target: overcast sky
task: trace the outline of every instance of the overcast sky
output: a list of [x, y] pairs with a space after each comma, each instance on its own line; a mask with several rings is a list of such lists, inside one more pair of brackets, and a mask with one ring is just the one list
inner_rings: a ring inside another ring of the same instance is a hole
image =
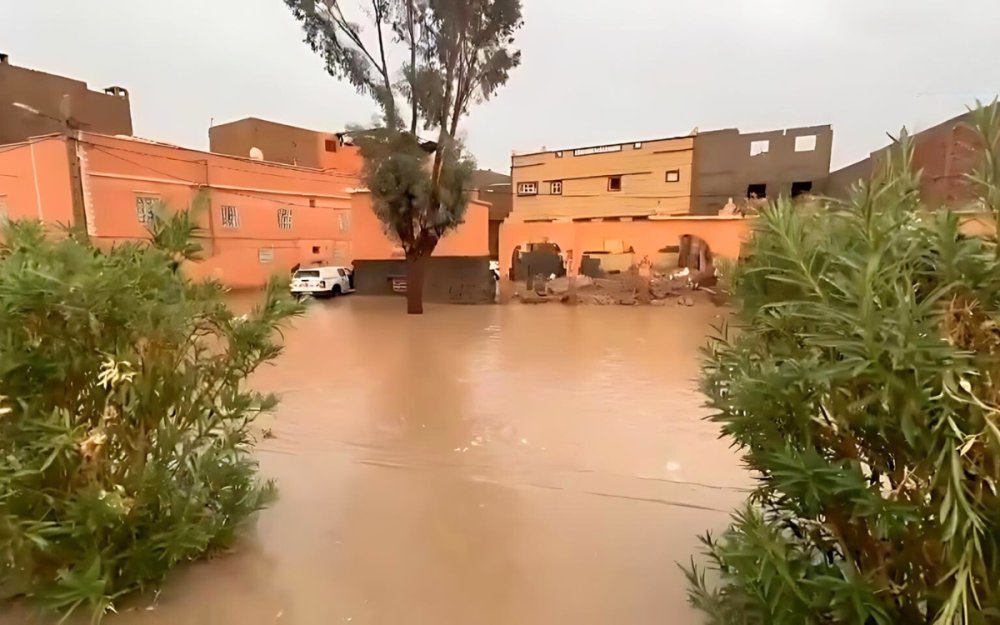
[[[835, 130], [834, 167], [850, 163], [885, 143], [885, 133], [904, 125], [919, 130], [957, 114], [976, 99], [991, 99], [1000, 87], [1000, 2], [994, 0], [535, 0], [524, 0], [525, 26], [518, 36], [524, 62], [494, 99], [476, 108], [464, 127], [469, 145], [483, 167], [508, 171], [510, 151], [592, 145], [683, 134], [693, 129], [738, 127], [745, 131], [830, 123]], [[96, 89], [115, 84], [129, 88], [136, 135], [206, 149], [208, 124], [255, 116], [320, 130], [338, 130], [349, 124], [368, 122], [376, 110], [371, 103], [325, 73], [320, 59], [303, 44], [300, 29], [281, 0], [0, 0], [0, 50], [9, 54], [13, 64], [83, 79]]]

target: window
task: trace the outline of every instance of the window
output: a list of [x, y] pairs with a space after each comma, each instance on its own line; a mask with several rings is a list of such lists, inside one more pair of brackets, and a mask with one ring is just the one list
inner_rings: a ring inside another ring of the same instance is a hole
[[747, 198], [754, 199], [761, 199], [766, 198], [766, 183], [757, 183], [748, 185], [747, 190]]
[[811, 193], [813, 185], [812, 181], [797, 181], [792, 183], [791, 190], [791, 197], [795, 198], [802, 195]]
[[518, 195], [537, 195], [538, 191], [538, 186], [536, 182], [523, 182], [518, 185]]
[[680, 182], [680, 174], [679, 170], [670, 170], [666, 172], [665, 181], [669, 183], [676, 182]]
[[338, 142], [334, 139], [326, 139], [325, 142], [325, 150], [328, 152], [336, 152], [338, 147], [337, 144]]
[[292, 210], [289, 208], [279, 208], [277, 211], [278, 228], [287, 230], [292, 228]]
[[338, 267], [337, 272], [340, 277], [347, 277], [347, 273], [343, 268], [339, 268]]
[[561, 195], [562, 193], [563, 184], [562, 181], [551, 181], [550, 184], [550, 193], [553, 195]]
[[769, 153], [769, 140], [757, 140], [755, 141], [751, 141], [750, 146], [750, 155], [755, 156]]
[[155, 214], [155, 209], [160, 202], [159, 198], [154, 196], [150, 196], [136, 195], [136, 202], [137, 221], [141, 224], [152, 224]]
[[233, 229], [239, 228], [239, 218], [237, 206], [222, 205], [221, 208], [221, 221], [222, 227]]
[[813, 151], [816, 149], [817, 141], [816, 135], [804, 135], [795, 137], [795, 152], [804, 152]]
[[349, 232], [350, 228], [350, 213], [343, 212], [338, 215], [339, 225], [340, 231], [344, 233]]
[[311, 207], [316, 207], [316, 202], [315, 198], [309, 198], [308, 203], [310, 208]]
[[312, 253], [315, 254], [319, 254], [320, 252], [320, 247], [318, 246], [312, 246]]
[[274, 254], [273, 248], [259, 248], [258, 253], [258, 259], [260, 263], [269, 263], [273, 262]]
[[562, 152], [564, 151], [556, 151], [555, 154], [556, 158], [562, 158], [564, 153]]
[[622, 178], [619, 174], [619, 176], [610, 176], [608, 180], [608, 190], [614, 192], [618, 192], [622, 190]]
[[641, 149], [643, 145], [642, 142], [636, 142], [633, 144], [633, 148], [636, 149]]

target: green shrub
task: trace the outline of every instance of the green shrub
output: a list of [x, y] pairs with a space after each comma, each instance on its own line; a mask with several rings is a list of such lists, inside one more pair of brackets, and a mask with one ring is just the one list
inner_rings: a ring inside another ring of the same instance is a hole
[[[721, 536], [703, 538], [710, 570], [688, 569], [691, 602], [718, 625], [887, 624], [980, 624], [1000, 622], [1000, 263], [996, 237], [964, 237], [956, 213], [927, 210], [918, 193], [918, 175], [911, 173], [911, 151], [904, 137], [896, 158], [844, 202], [831, 202], [806, 212], [783, 200], [762, 210], [744, 263], [733, 280], [738, 331], [723, 330], [707, 349], [702, 384], [723, 434], [732, 440], [758, 482], [749, 502]], [[1000, 119], [995, 105], [975, 113], [986, 162], [975, 176], [985, 209], [998, 209]]]
[[186, 211], [154, 224], [151, 243], [121, 244], [104, 253], [72, 236], [50, 237], [39, 223], [17, 222], [5, 225], [0, 246], [0, 487], [0, 597], [26, 596], [64, 614], [85, 607], [97, 621], [121, 595], [158, 584], [172, 567], [230, 545], [241, 522], [270, 502], [274, 485], [257, 481], [250, 426], [259, 412], [273, 408], [277, 400], [245, 389], [248, 374], [281, 352], [273, 337], [278, 326], [301, 310], [275, 282], [268, 287], [262, 304], [247, 316], [235, 316], [223, 302], [224, 289], [217, 283], [195, 283], [183, 277], [177, 267], [199, 250], [189, 242], [195, 229]]

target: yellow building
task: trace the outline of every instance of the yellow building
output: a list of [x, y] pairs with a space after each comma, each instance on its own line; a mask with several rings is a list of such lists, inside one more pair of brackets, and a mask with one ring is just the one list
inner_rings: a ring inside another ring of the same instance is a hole
[[672, 138], [525, 154], [512, 155], [513, 210], [509, 218], [514, 221], [527, 221], [635, 217], [686, 214], [691, 210], [694, 146], [693, 135]]

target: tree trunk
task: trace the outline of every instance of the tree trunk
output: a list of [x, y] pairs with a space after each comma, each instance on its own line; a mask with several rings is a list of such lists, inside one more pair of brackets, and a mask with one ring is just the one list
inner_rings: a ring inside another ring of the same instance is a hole
[[406, 258], [407, 276], [406, 292], [407, 300], [407, 314], [423, 314], [423, 299], [424, 279], [426, 258], [422, 256], [414, 256]]

